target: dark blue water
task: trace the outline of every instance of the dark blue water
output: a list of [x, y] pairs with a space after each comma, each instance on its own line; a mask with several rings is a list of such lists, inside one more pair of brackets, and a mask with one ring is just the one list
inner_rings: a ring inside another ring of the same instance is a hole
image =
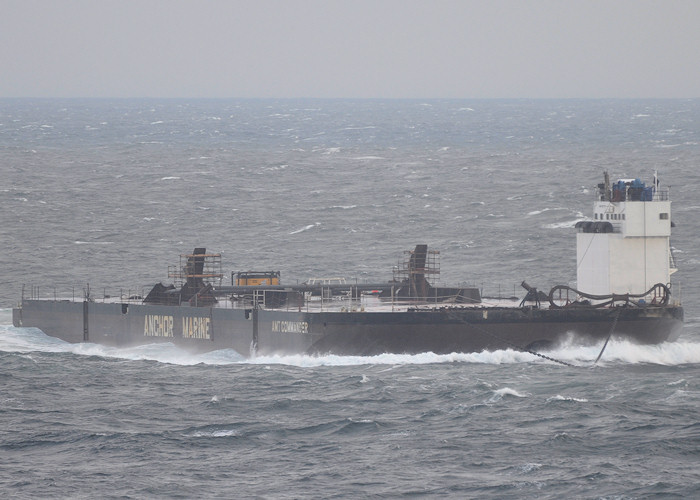
[[[596, 498], [696, 497], [700, 491], [700, 386], [698, 233], [700, 136], [700, 101], [359, 101], [1, 100], [0, 105], [0, 238], [5, 249], [0, 305], [0, 491], [6, 497], [182, 497], [343, 498], [347, 497]], [[674, 250], [679, 270], [673, 282], [686, 307], [686, 327], [678, 343], [644, 347], [612, 341], [597, 366], [591, 367], [601, 347], [566, 346], [548, 354], [577, 366], [573, 369], [511, 350], [470, 354], [360, 357], [274, 357], [246, 360], [232, 350], [193, 356], [167, 345], [122, 349], [66, 344], [34, 330], [12, 328], [9, 309], [27, 288], [38, 285], [43, 296], [79, 294], [88, 283], [98, 295], [167, 281], [167, 267], [196, 245], [223, 252], [225, 270], [279, 269], [286, 283], [318, 276], [387, 280], [403, 251], [423, 242], [441, 251], [441, 282], [477, 284], [487, 294], [512, 294], [523, 279], [540, 288], [575, 280], [574, 224], [590, 214], [594, 188], [607, 168], [613, 177], [651, 177], [655, 168], [673, 196]]]

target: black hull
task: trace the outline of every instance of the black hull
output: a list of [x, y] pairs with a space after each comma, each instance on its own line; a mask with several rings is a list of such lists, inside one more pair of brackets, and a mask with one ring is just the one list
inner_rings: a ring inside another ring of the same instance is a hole
[[394, 312], [326, 312], [238, 309], [211, 307], [199, 307], [37, 300], [24, 300], [21, 306], [13, 310], [14, 326], [39, 328], [48, 335], [70, 342], [89, 342], [120, 347], [169, 342], [192, 351], [203, 352], [220, 349], [233, 349], [245, 356], [252, 354], [300, 354], [374, 355], [384, 353], [414, 354], [428, 352], [440, 354], [505, 349], [543, 349], [570, 338], [583, 343], [593, 343], [605, 340], [610, 334], [642, 344], [656, 344], [677, 339], [682, 328], [683, 310], [680, 306], [601, 309], [589, 308], [543, 309], [521, 308], [451, 308]]
[[315, 330], [323, 333], [321, 337], [308, 351], [320, 353], [330, 352], [346, 354], [373, 355], [387, 352], [400, 353], [433, 352], [439, 354], [506, 349], [547, 349], [571, 338], [585, 345], [606, 340], [611, 332], [615, 337], [624, 338], [640, 344], [656, 344], [677, 339], [682, 328], [683, 312], [681, 307], [604, 310], [598, 309], [573, 310], [553, 309], [488, 308], [459, 311], [454, 310], [396, 313], [362, 313], [348, 314], [320, 313], [313, 318]]

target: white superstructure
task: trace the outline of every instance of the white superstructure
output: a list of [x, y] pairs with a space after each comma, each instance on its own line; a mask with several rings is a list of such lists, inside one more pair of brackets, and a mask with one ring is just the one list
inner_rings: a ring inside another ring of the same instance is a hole
[[671, 223], [671, 205], [667, 189], [660, 189], [655, 173], [653, 186], [647, 186], [638, 179], [623, 179], [611, 184], [605, 172], [605, 183], [598, 185], [597, 200], [594, 205], [594, 220], [577, 223], [577, 290], [594, 295], [626, 294], [642, 294], [658, 283], [670, 285], [670, 275], [676, 271], [670, 247]]

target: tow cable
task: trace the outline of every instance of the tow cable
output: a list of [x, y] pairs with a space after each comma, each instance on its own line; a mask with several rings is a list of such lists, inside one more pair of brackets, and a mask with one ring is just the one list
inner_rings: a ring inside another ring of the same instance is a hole
[[454, 314], [451, 310], [445, 309], [448, 315], [452, 318], [476, 329], [509, 346], [519, 351], [524, 352], [562, 365], [572, 367], [579, 367], [579, 366], [554, 358], [520, 346], [509, 341], [493, 333], [488, 331], [476, 324], [470, 323]]
[[[451, 318], [470, 326], [495, 339], [500, 342], [509, 346], [521, 352], [527, 353], [565, 366], [577, 368], [582, 367], [537, 352], [523, 347], [507, 340], [493, 333], [488, 331], [476, 324], [470, 323], [458, 316], [448, 309], [443, 309]], [[590, 367], [591, 368], [595, 367], [602, 356], [615, 330], [620, 314], [619, 308], [615, 315], [612, 326], [599, 354], [596, 359]]]
[[608, 336], [604, 343], [602, 348], [598, 356], [591, 367], [591, 368], [595, 366], [601, 357], [608, 344], [609, 341], [614, 331], [620, 315], [620, 310], [618, 309], [617, 313], [614, 318], [613, 323]]

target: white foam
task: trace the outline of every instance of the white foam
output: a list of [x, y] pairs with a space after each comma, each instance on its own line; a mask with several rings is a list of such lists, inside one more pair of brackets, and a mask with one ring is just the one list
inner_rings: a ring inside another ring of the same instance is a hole
[[523, 398], [528, 397], [528, 395], [526, 394], [522, 394], [515, 390], [507, 387], [506, 387], [494, 391], [494, 395], [497, 396], [501, 397], [508, 396], [513, 396]]
[[53, 337], [48, 336], [36, 328], [17, 328], [7, 325], [0, 325], [0, 351], [23, 353], [36, 352], [69, 353], [81, 356], [96, 356], [106, 358], [114, 358], [125, 359], [134, 361], [149, 360], [170, 364], [183, 365], [209, 364], [214, 365], [224, 365], [243, 362], [244, 357], [232, 349], [226, 349], [200, 354], [194, 354], [169, 343], [158, 343], [124, 348], [105, 346], [92, 343], [69, 343]]
[[[678, 365], [700, 363], [700, 343], [682, 340], [654, 345], [639, 345], [626, 340], [611, 339], [603, 353], [598, 365], [603, 365], [615, 363], [640, 364]], [[603, 347], [603, 340], [598, 345], [590, 346], [582, 346], [571, 343], [565, 344], [553, 351], [543, 353], [550, 357], [583, 367], [592, 365]]]
[[320, 225], [321, 224], [320, 222], [316, 222], [316, 223], [308, 225], [304, 227], [291, 232], [288, 234], [291, 235], [298, 234], [307, 231], [316, 227]]
[[555, 223], [546, 224], [544, 227], [548, 229], [554, 229], [571, 228], [575, 227], [577, 222], [589, 220], [585, 217], [580, 217], [572, 221], [568, 221]]
[[542, 466], [542, 464], [538, 463], [527, 463], [523, 465], [518, 467], [519, 471], [523, 473], [529, 473], [531, 472], [540, 470]]
[[230, 437], [234, 437], [238, 435], [238, 431], [231, 429], [220, 429], [222, 430], [206, 431], [196, 431], [190, 434], [191, 437], [200, 438], [207, 438]]
[[687, 380], [685, 379], [679, 379], [679, 380], [672, 382], [671, 382], [666, 385], [673, 386], [678, 385], [682, 385], [687, 386]]
[[300, 354], [296, 355], [283, 355], [257, 356], [244, 362], [254, 364], [272, 364], [289, 365], [303, 367], [334, 366], [385, 365], [414, 365], [448, 363], [471, 363], [494, 364], [530, 362], [534, 357], [530, 354], [508, 349], [499, 351], [475, 353], [463, 353], [437, 354], [430, 352], [418, 354], [382, 354], [371, 356], [340, 356], [336, 355], [314, 356]]
[[537, 210], [529, 212], [527, 215], [533, 216], [535, 215], [539, 215], [546, 212], [555, 211], [568, 211], [569, 209], [561, 207], [556, 207], [552, 208], [545, 208], [541, 210]]
[[547, 399], [547, 402], [556, 401], [562, 401], [579, 402], [583, 403], [588, 402], [588, 400], [584, 398], [565, 397], [565, 396], [560, 395], [556, 395]]
[[504, 387], [493, 391], [491, 396], [483, 403], [487, 404], [491, 404], [496, 403], [501, 401], [505, 398], [510, 396], [520, 398], [525, 398], [529, 397], [529, 394], [524, 394], [520, 393], [516, 390], [508, 387]]

